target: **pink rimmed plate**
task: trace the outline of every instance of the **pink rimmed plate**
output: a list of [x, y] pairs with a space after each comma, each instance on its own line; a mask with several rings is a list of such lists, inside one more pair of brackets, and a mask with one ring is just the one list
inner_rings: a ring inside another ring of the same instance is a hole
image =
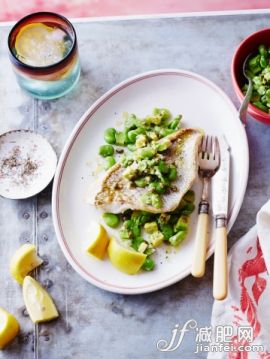
[[[53, 188], [53, 199], [52, 204], [54, 225], [59, 243], [68, 261], [81, 276], [94, 285], [109, 291], [126, 294], [136, 294], [154, 291], [172, 284], [180, 280], [190, 274], [196, 228], [197, 212], [192, 213], [188, 236], [179, 249], [166, 251], [166, 247], [158, 249], [156, 257], [156, 269], [151, 272], [142, 272], [137, 275], [129, 276], [122, 273], [113, 267], [108, 259], [101, 261], [96, 260], [86, 254], [85, 248], [90, 239], [88, 224], [92, 218], [102, 222], [101, 215], [96, 209], [86, 203], [87, 189], [99, 174], [100, 162], [98, 151], [100, 145], [104, 143], [103, 136], [104, 130], [109, 127], [121, 127], [120, 115], [124, 112], [134, 113], [140, 116], [144, 116], [150, 113], [154, 107], [164, 107], [170, 109], [173, 114], [181, 113], [183, 117], [183, 127], [201, 127], [206, 133], [225, 137], [231, 148], [232, 163], [230, 184], [229, 219], [228, 227], [231, 228], [238, 214], [244, 197], [248, 176], [249, 159], [246, 133], [238, 117], [238, 113], [231, 101], [223, 91], [209, 80], [194, 73], [171, 69], [153, 71], [137, 75], [122, 82], [106, 93], [91, 106], [76, 125], [65, 146], [59, 161]], [[209, 235], [211, 239], [208, 251], [208, 258], [213, 252], [214, 246], [211, 223]], [[196, 201], [199, 201], [201, 186], [198, 179], [193, 187], [196, 193]], [[116, 233], [108, 228], [110, 234]]]

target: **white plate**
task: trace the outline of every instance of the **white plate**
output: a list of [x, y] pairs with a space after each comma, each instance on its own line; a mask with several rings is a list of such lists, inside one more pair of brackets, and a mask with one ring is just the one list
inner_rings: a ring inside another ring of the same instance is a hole
[[14, 130], [0, 135], [0, 195], [12, 199], [21, 199], [33, 196], [42, 191], [51, 181], [55, 173], [57, 162], [57, 158], [54, 150], [47, 140], [39, 134], [29, 130], [24, 130]]
[[[159, 254], [156, 260], [156, 269], [151, 272], [143, 272], [137, 275], [129, 276], [118, 271], [110, 264], [109, 260], [99, 261], [86, 255], [84, 247], [89, 240], [88, 227], [89, 220], [94, 218], [100, 221], [100, 214], [92, 207], [86, 204], [84, 200], [87, 188], [92, 179], [91, 172], [97, 165], [99, 158], [97, 154], [99, 146], [104, 143], [103, 134], [105, 129], [119, 124], [119, 118], [123, 112], [135, 113], [140, 116], [144, 116], [150, 113], [154, 107], [164, 107], [170, 109], [173, 114], [183, 114], [183, 127], [199, 127], [204, 129], [206, 133], [217, 135], [225, 135], [231, 148], [232, 159], [230, 204], [229, 209], [229, 229], [231, 228], [241, 207], [247, 183], [249, 162], [248, 155], [248, 145], [245, 131], [238, 117], [237, 111], [230, 100], [221, 89], [208, 80], [194, 73], [178, 70], [159, 70], [138, 75], [121, 83], [102, 96], [84, 115], [75, 128], [66, 144], [60, 159], [54, 182], [53, 193], [53, 216], [56, 233], [61, 247], [68, 261], [79, 274], [88, 281], [101, 288], [114, 292], [126, 294], [135, 294], [153, 291], [170, 285], [190, 274], [197, 214], [193, 213], [188, 237], [184, 241], [180, 248], [167, 255], [162, 248], [158, 249]], [[194, 186], [197, 203], [200, 196], [200, 184], [198, 180]], [[208, 258], [213, 252], [213, 240], [212, 238], [208, 252]]]

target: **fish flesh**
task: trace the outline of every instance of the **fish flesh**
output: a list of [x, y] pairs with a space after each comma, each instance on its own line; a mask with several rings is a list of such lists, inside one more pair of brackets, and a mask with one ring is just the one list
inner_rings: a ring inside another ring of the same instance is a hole
[[93, 198], [92, 204], [103, 211], [113, 213], [121, 213], [128, 209], [135, 210], [141, 210], [153, 213], [161, 213], [173, 211], [177, 208], [183, 196], [191, 187], [198, 173], [198, 163], [197, 159], [198, 153], [198, 148], [201, 142], [203, 135], [203, 131], [198, 129], [188, 128], [184, 128], [166, 137], [173, 143], [170, 146], [163, 154], [167, 163], [174, 163], [177, 169], [177, 179], [172, 183], [174, 187], [174, 191], [161, 195], [162, 201], [162, 208], [155, 208], [154, 206], [142, 203], [141, 198], [148, 190], [147, 188], [131, 187], [130, 181], [122, 175], [126, 169], [119, 163], [116, 164], [107, 171], [104, 178], [99, 186], [98, 191], [96, 191], [97, 187], [95, 185], [95, 194], [88, 198]]

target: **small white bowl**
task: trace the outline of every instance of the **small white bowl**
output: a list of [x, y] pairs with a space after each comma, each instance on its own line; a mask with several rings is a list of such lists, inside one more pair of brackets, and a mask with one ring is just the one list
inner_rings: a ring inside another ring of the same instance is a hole
[[57, 157], [55, 151], [46, 139], [40, 135], [30, 130], [14, 130], [0, 135], [0, 195], [7, 198], [14, 199], [19, 199], [28, 198], [33, 196], [40, 192], [49, 184], [53, 177], [56, 169], [57, 161]]

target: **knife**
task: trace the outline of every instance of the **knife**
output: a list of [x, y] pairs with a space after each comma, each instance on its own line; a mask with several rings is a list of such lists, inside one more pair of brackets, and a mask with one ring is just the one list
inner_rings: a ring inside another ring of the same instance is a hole
[[224, 136], [220, 141], [221, 159], [219, 169], [213, 178], [212, 191], [212, 205], [215, 224], [215, 228], [214, 232], [215, 236], [214, 271], [213, 286], [213, 295], [215, 299], [222, 300], [226, 298], [228, 289], [228, 279], [227, 256], [227, 216], [228, 212], [229, 190], [230, 160], [230, 148]]

